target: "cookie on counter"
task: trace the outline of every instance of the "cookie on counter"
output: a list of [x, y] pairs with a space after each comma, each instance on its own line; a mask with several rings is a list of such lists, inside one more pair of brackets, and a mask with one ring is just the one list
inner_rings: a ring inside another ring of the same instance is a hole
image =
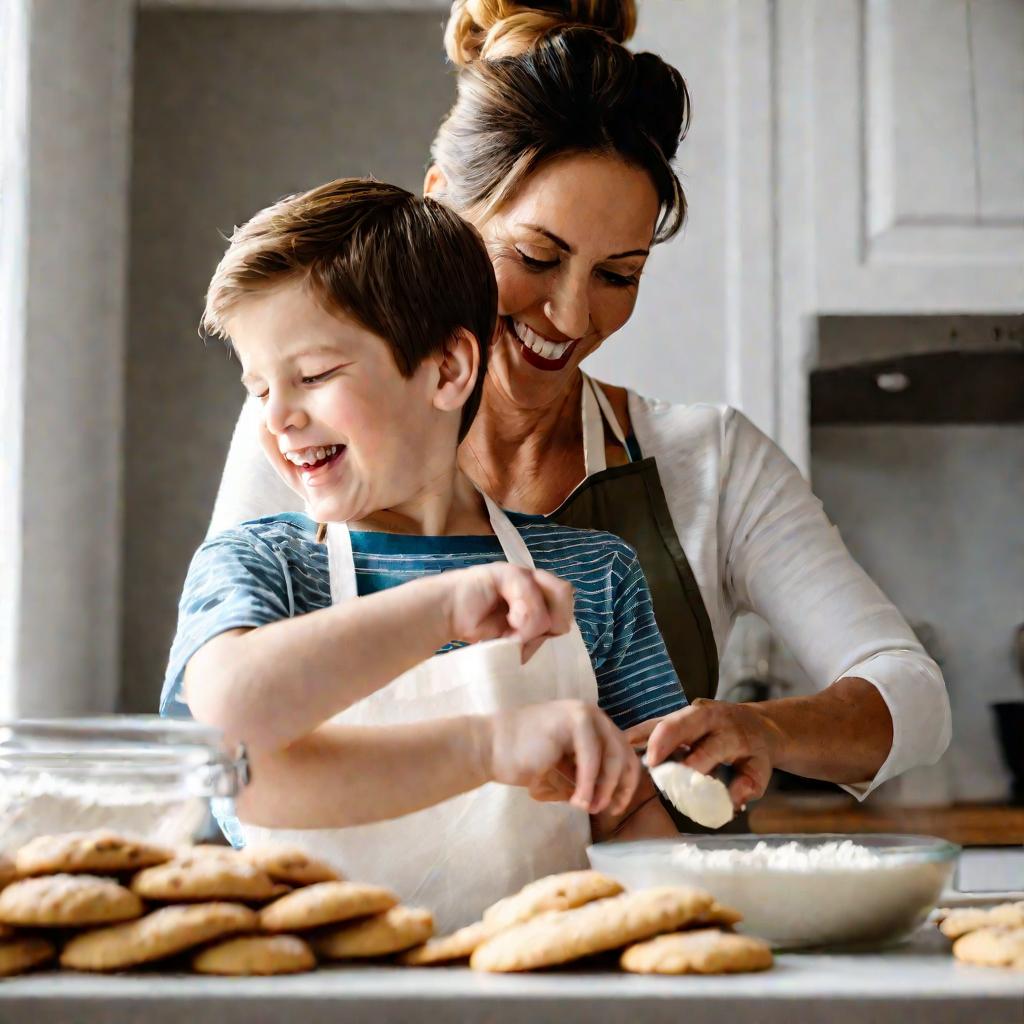
[[950, 910], [943, 908], [938, 912], [942, 915], [939, 925], [940, 931], [950, 939], [956, 939], [973, 931], [989, 926], [1010, 927], [1024, 927], [1024, 901], [999, 904], [989, 908], [967, 907]]
[[315, 969], [317, 961], [308, 943], [298, 936], [282, 935], [262, 935], [233, 938], [209, 947], [196, 954], [192, 961], [192, 967], [197, 973], [236, 976], [265, 976], [307, 972]]
[[385, 912], [398, 904], [398, 900], [394, 893], [378, 886], [340, 881], [330, 881], [299, 888], [260, 910], [260, 928], [269, 932], [286, 932], [303, 931], [320, 926]]
[[222, 937], [256, 930], [258, 919], [254, 911], [240, 904], [221, 902], [163, 907], [135, 921], [84, 933], [71, 939], [60, 954], [60, 964], [67, 968], [86, 971], [108, 971], [121, 970], [162, 959]]
[[34, 968], [45, 965], [56, 957], [56, 948], [51, 942], [39, 936], [21, 936], [0, 941], [0, 978], [24, 973]]
[[567, 910], [595, 901], [620, 894], [624, 889], [617, 881], [599, 872], [591, 870], [581, 870], [547, 876], [528, 884], [518, 892], [499, 901], [483, 912], [483, 921], [498, 931], [524, 922], [545, 912]]
[[663, 935], [628, 947], [621, 956], [620, 965], [627, 972], [645, 974], [716, 974], [750, 972], [768, 969], [774, 964], [770, 947], [760, 939], [711, 928], [702, 929]]
[[142, 902], [137, 895], [113, 880], [89, 875], [58, 874], [27, 878], [12, 883], [0, 892], [0, 919], [4, 924], [37, 927], [79, 927], [125, 921], [139, 917], [144, 911]]
[[320, 933], [312, 941], [318, 957], [327, 960], [362, 959], [393, 955], [422, 944], [430, 938], [434, 931], [433, 915], [427, 910], [402, 906], [395, 906], [382, 914]]
[[63, 873], [115, 873], [131, 871], [163, 863], [171, 859], [173, 855], [171, 850], [106, 829], [38, 836], [19, 848], [15, 855], [15, 869], [22, 876]]
[[245, 847], [240, 853], [242, 857], [266, 873], [276, 881], [299, 887], [322, 882], [343, 880], [341, 874], [327, 863], [310, 855], [302, 847], [268, 842]]
[[132, 892], [148, 900], [171, 902], [222, 900], [264, 901], [274, 896], [277, 884], [264, 872], [237, 856], [224, 857], [202, 854], [179, 857], [166, 863], [140, 871], [131, 881]]
[[955, 940], [952, 949], [954, 957], [963, 962], [981, 966], [1006, 967], [1024, 970], [1024, 927], [1010, 928], [1006, 927], [990, 926], [972, 931]]
[[480, 945], [471, 956], [470, 965], [473, 969], [500, 972], [524, 971], [561, 964], [599, 953], [620, 948], [664, 932], [671, 932], [685, 926], [710, 909], [714, 902], [709, 893], [684, 887], [661, 887], [635, 891], [589, 903], [571, 910], [546, 913], [500, 933]]
[[498, 929], [479, 920], [448, 935], [431, 938], [422, 944], [407, 950], [397, 957], [397, 962], [407, 966], [433, 966], [469, 959], [473, 952], [488, 939], [497, 933]]
[[20, 877], [13, 860], [5, 854], [0, 854], [0, 890], [1, 890]]

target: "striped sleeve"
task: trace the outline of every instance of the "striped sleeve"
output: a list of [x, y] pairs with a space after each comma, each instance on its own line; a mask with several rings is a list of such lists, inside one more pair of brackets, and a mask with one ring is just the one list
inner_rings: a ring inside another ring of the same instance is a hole
[[655, 619], [650, 591], [636, 554], [628, 545], [620, 543], [617, 547], [611, 575], [613, 586], [611, 636], [609, 648], [599, 667], [595, 667], [601, 706], [622, 730], [679, 709], [688, 704]]
[[244, 527], [225, 531], [204, 543], [198, 550], [190, 565], [179, 604], [178, 622], [160, 699], [160, 714], [187, 718], [190, 713], [183, 694], [183, 675], [189, 660], [205, 644], [222, 633], [235, 628], [255, 628], [292, 616], [295, 610], [287, 561], [273, 546]]

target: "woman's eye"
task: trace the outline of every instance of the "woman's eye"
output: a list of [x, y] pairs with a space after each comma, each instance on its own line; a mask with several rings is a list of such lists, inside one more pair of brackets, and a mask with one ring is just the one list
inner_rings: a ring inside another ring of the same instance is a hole
[[626, 287], [638, 285], [639, 281], [639, 274], [628, 276], [621, 275], [610, 271], [601, 271], [601, 276], [610, 284], [616, 287]]
[[548, 269], [557, 265], [559, 260], [544, 261], [530, 256], [517, 248], [516, 251], [526, 266], [532, 269], [541, 270]]

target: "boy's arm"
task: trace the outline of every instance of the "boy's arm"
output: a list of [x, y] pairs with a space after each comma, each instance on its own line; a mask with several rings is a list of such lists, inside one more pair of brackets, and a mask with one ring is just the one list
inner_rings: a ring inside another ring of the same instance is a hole
[[562, 795], [583, 810], [620, 817], [631, 800], [640, 775], [640, 765], [624, 736], [598, 707], [579, 701], [563, 700], [510, 709], [483, 716], [471, 715], [393, 726], [358, 726], [330, 723], [286, 748], [257, 750], [251, 754], [252, 781], [237, 799], [239, 817], [246, 822], [284, 828], [342, 828], [398, 817], [435, 804], [490, 781], [530, 789], [568, 759], [577, 766], [575, 785]]
[[250, 750], [283, 748], [303, 737], [340, 712], [432, 655], [451, 640], [477, 641], [502, 636], [520, 637], [526, 657], [547, 637], [566, 633], [572, 622], [572, 586], [548, 573], [516, 567], [503, 562], [436, 574], [382, 592], [304, 614], [294, 615], [287, 567], [279, 551], [249, 531], [228, 531], [201, 546], [190, 568], [181, 603], [181, 612], [161, 708], [167, 714], [186, 705], [195, 719], [221, 728], [229, 739], [245, 741]]
[[591, 833], [594, 842], [678, 837], [679, 832], [663, 804], [649, 774], [644, 770], [632, 800], [624, 812], [619, 813], [609, 810], [591, 817]]

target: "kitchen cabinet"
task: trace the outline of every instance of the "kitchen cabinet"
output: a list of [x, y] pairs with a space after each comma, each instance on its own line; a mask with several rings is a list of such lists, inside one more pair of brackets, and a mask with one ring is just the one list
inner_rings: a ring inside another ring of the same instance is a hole
[[847, 0], [813, 7], [814, 166], [814, 211], [818, 311], [991, 312], [1024, 308], [1024, 42], [1024, 6], [1016, 0]]

